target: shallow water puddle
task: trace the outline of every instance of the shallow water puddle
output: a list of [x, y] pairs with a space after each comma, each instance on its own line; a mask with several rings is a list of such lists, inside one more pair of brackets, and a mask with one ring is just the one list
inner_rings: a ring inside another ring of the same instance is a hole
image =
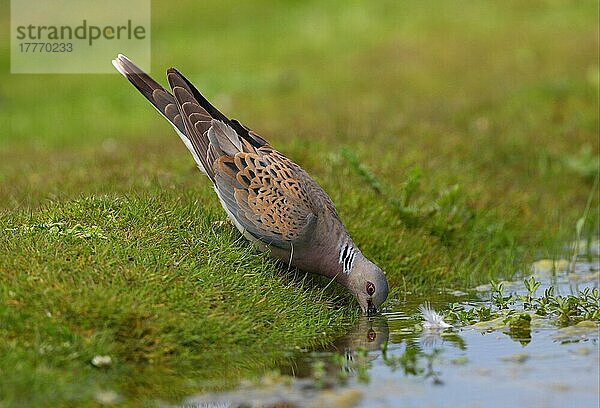
[[[470, 325], [454, 323], [454, 328], [443, 330], [423, 330], [418, 309], [420, 304], [428, 300], [434, 309], [444, 313], [455, 302], [466, 310], [483, 305], [489, 307], [493, 289], [490, 285], [482, 285], [469, 294], [459, 292], [439, 294], [426, 299], [409, 296], [398, 301], [382, 316], [370, 319], [363, 318], [344, 336], [327, 349], [295, 354], [291, 362], [280, 367], [281, 374], [266, 376], [258, 383], [243, 385], [231, 392], [193, 396], [185, 400], [182, 405], [188, 407], [293, 407], [297, 406], [332, 407], [494, 407], [517, 406], [548, 407], [599, 407], [599, 324], [589, 321], [562, 328], [553, 320], [530, 313], [531, 319], [526, 330], [514, 330], [502, 318]], [[596, 247], [592, 259], [580, 257], [573, 272], [568, 262], [539, 261], [534, 264], [533, 274], [541, 284], [537, 290], [537, 296], [553, 285], [555, 295], [577, 294], [585, 288], [599, 288], [599, 255]], [[522, 281], [504, 283], [504, 293], [528, 294]]]

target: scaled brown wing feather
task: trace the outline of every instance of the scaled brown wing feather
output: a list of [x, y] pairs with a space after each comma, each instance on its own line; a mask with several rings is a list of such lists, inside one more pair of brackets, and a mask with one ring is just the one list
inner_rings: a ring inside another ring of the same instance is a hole
[[238, 121], [229, 119], [208, 102], [200, 93], [183, 75], [173, 68], [169, 68], [167, 72], [167, 78], [172, 90], [176, 107], [179, 112], [186, 134], [206, 173], [214, 183], [214, 162], [222, 155], [232, 156], [241, 151], [246, 147], [251, 150], [266, 145], [266, 141], [247, 128], [241, 125]]
[[183, 75], [171, 68], [167, 72], [167, 77], [185, 127], [185, 131], [207, 174], [213, 182], [223, 204], [243, 229], [260, 241], [266, 244], [288, 249], [305, 238], [315, 225], [317, 217], [308, 187], [313, 186], [314, 182], [300, 167], [270, 147], [265, 140], [235, 120], [230, 120], [209, 103]]
[[268, 146], [264, 146], [252, 152], [239, 152], [234, 157], [222, 156], [215, 162], [215, 186], [224, 204], [244, 229], [257, 239], [266, 244], [288, 249], [308, 236], [315, 224], [317, 216], [313, 210], [311, 200], [299, 179], [303, 177], [302, 170], [295, 164]]

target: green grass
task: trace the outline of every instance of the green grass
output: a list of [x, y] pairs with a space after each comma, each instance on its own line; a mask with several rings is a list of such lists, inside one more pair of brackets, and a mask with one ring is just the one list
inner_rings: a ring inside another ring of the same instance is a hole
[[[115, 391], [142, 400], [148, 396], [147, 383], [163, 377], [158, 384], [151, 384], [162, 394], [170, 396], [173, 379], [172, 370], [191, 373], [198, 378], [219, 378], [223, 387], [239, 376], [254, 374], [291, 348], [320, 342], [323, 335], [336, 333], [349, 313], [340, 308], [342, 303], [312, 287], [310, 280], [292, 279], [279, 272], [269, 257], [255, 254], [229, 225], [215, 226], [221, 214], [205, 210], [199, 201], [186, 193], [181, 200], [157, 191], [152, 196], [123, 198], [107, 196], [75, 200], [59, 206], [50, 204], [33, 215], [2, 217], [0, 224], [4, 233], [0, 246], [3, 257], [3, 281], [0, 304], [3, 369], [12, 368], [2, 381], [2, 398], [38, 405], [46, 400], [47, 386], [57, 374], [61, 381], [53, 386], [53, 393], [68, 400], [84, 401], [104, 386], [118, 387]], [[111, 355], [116, 368], [104, 371], [92, 367], [90, 362], [95, 355]], [[203, 389], [202, 385], [191, 381], [183, 390]], [[263, 347], [271, 351], [267, 360], [259, 354]], [[72, 383], [88, 384], [84, 392]], [[180, 384], [173, 396], [182, 392]]]
[[[576, 226], [591, 195], [591, 209], [599, 207], [593, 179], [598, 170], [598, 5], [594, 2], [401, 2], [204, 2], [185, 1], [172, 5], [153, 3], [152, 72], [161, 82], [167, 66], [176, 65], [223, 111], [241, 120], [310, 172], [330, 194], [352, 236], [366, 254], [386, 271], [394, 296], [448, 287], [463, 288], [495, 278], [508, 278], [536, 258], [570, 256], [561, 247], [576, 237]], [[157, 399], [171, 400], [205, 389], [226, 387], [277, 366], [290, 350], [329, 341], [357, 314], [355, 301], [319, 278], [294, 274], [252, 249], [229, 224], [218, 223], [225, 218], [212, 189], [168, 124], [118, 75], [9, 75], [8, 44], [0, 43], [0, 162], [0, 405], [92, 405], [99, 390], [114, 390], [130, 406]], [[579, 233], [585, 238], [597, 233], [598, 211], [591, 211]], [[110, 355], [114, 362], [105, 369], [89, 364], [95, 355]], [[0, 23], [9, 24], [7, 9], [2, 11]]]

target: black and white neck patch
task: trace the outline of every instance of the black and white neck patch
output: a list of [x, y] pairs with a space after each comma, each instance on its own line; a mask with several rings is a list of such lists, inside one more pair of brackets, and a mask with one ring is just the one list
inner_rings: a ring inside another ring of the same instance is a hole
[[352, 268], [357, 252], [356, 248], [349, 244], [345, 242], [340, 249], [339, 262], [342, 265], [344, 274], [349, 274]]

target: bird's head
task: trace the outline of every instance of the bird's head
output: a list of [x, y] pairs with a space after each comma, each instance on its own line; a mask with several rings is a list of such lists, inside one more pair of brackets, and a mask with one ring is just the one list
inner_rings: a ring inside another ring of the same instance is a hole
[[378, 308], [386, 299], [388, 295], [388, 285], [386, 277], [380, 268], [363, 256], [361, 255], [356, 261], [352, 269], [349, 274], [347, 284], [348, 288], [357, 300], [362, 310], [363, 314], [370, 316], [376, 314]]

